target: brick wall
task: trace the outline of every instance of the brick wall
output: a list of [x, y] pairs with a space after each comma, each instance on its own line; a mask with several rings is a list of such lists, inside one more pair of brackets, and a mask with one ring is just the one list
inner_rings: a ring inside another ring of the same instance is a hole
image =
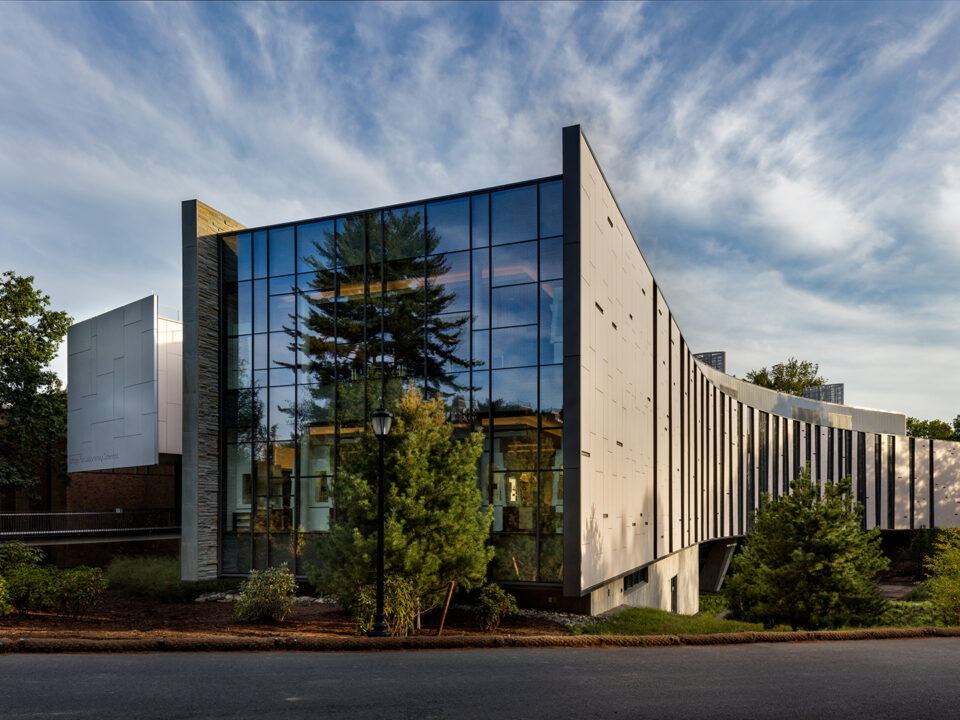
[[71, 482], [66, 488], [65, 506], [55, 509], [74, 512], [85, 511], [112, 511], [119, 507], [125, 510], [172, 508], [176, 506], [175, 469], [174, 465], [162, 465], [71, 473]]

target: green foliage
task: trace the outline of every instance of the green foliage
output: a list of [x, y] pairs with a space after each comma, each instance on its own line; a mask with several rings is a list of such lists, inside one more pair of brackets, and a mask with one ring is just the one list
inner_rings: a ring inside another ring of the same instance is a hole
[[205, 592], [232, 590], [236, 588], [237, 582], [230, 580], [214, 580], [198, 582], [182, 582], [180, 578], [180, 562], [178, 558], [166, 556], [140, 557], [120, 556], [111, 561], [104, 574], [112, 587], [136, 596], [163, 602], [183, 602], [192, 600], [198, 595]]
[[826, 379], [818, 375], [819, 368], [818, 364], [806, 361], [800, 361], [791, 356], [786, 362], [776, 364], [769, 370], [765, 367], [747, 373], [744, 379], [754, 384], [799, 396], [803, 396], [803, 391], [808, 387], [826, 384]]
[[931, 439], [960, 441], [960, 414], [954, 420], [952, 425], [944, 421], [936, 419], [930, 420], [922, 420], [912, 417], [906, 417], [906, 431], [908, 436]]
[[727, 602], [723, 595], [705, 594], [699, 595], [699, 610], [703, 615], [714, 616], [728, 608]]
[[934, 544], [937, 534], [936, 530], [932, 530], [925, 527], [922, 527], [914, 533], [909, 546], [908, 552], [910, 559], [916, 566], [918, 575], [925, 575], [926, 560], [934, 554]]
[[19, 613], [47, 609], [53, 604], [57, 588], [56, 569], [24, 564], [11, 567], [4, 573], [10, 602]]
[[948, 625], [960, 625], [960, 528], [941, 528], [934, 543], [934, 553], [925, 563], [927, 574], [925, 585], [929, 593], [930, 599], [939, 619]]
[[30, 547], [19, 541], [14, 541], [0, 544], [0, 575], [5, 575], [7, 571], [11, 568], [22, 565], [38, 565], [43, 559], [43, 552], [38, 548]]
[[[394, 410], [394, 428], [385, 440], [385, 575], [405, 578], [410, 583], [419, 614], [441, 603], [450, 580], [467, 591], [481, 583], [494, 550], [486, 545], [492, 520], [492, 509], [481, 510], [481, 497], [476, 485], [476, 464], [481, 452], [482, 435], [478, 432], [459, 442], [452, 441], [453, 427], [446, 421], [443, 399], [425, 400], [413, 386], [400, 399]], [[333, 493], [336, 512], [328, 533], [318, 541], [319, 566], [307, 570], [311, 581], [323, 592], [334, 597], [346, 608], [351, 609], [359, 588], [375, 580], [377, 525], [378, 440], [368, 431], [356, 443], [346, 447]]]
[[7, 615], [13, 611], [13, 607], [10, 600], [6, 581], [2, 575], [0, 575], [0, 617]]
[[[389, 576], [384, 579], [384, 619], [391, 636], [408, 636], [413, 629], [417, 610], [417, 604], [412, 585], [404, 579], [396, 576]], [[351, 604], [351, 615], [356, 625], [357, 635], [365, 635], [373, 628], [376, 606], [376, 589], [374, 585], [367, 585], [360, 588]]]
[[60, 611], [71, 616], [76, 619], [85, 614], [88, 609], [98, 602], [101, 596], [108, 586], [108, 582], [103, 575], [103, 571], [99, 568], [82, 566], [58, 571], [54, 573], [54, 594], [55, 602]]
[[[49, 310], [49, 297], [33, 287], [33, 277], [22, 277], [6, 270], [0, 277], [0, 410], [0, 492], [29, 487], [38, 482], [40, 465], [65, 440], [66, 424], [66, 398], [55, 373], [45, 368], [55, 356], [71, 322], [66, 312]], [[57, 469], [58, 475], [65, 471], [62, 467]]]
[[263, 571], [251, 570], [247, 578], [241, 585], [238, 599], [235, 606], [234, 619], [241, 622], [252, 622], [263, 620], [278, 622], [282, 621], [294, 603], [297, 584], [294, 576], [283, 562], [282, 566], [269, 568]]
[[934, 605], [929, 602], [900, 602], [886, 601], [883, 611], [875, 625], [881, 627], [928, 627], [936, 625], [936, 615]]
[[791, 494], [772, 502], [766, 497], [756, 516], [742, 553], [734, 559], [732, 575], [726, 582], [724, 594], [735, 618], [763, 623], [767, 628], [784, 622], [794, 628], [814, 629], [871, 623], [883, 607], [875, 577], [888, 565], [880, 550], [879, 530], [864, 533], [860, 528], [859, 506], [853, 503], [850, 478], [825, 485], [822, 496], [805, 468], [791, 487]]
[[632, 607], [603, 620], [586, 625], [580, 631], [586, 634], [605, 635], [708, 634], [762, 630], [761, 624], [709, 617], [705, 615], [697, 616], [688, 616], [651, 608]]
[[514, 596], [504, 590], [498, 585], [494, 583], [489, 583], [482, 588], [478, 594], [476, 604], [476, 610], [478, 621], [482, 629], [486, 631], [497, 630], [504, 616], [512, 612], [516, 612], [518, 608]]

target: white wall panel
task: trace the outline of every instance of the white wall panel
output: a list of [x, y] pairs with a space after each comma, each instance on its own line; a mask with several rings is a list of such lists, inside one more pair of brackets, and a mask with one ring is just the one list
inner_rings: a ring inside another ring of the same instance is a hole
[[135, 302], [74, 325], [68, 330], [68, 472], [75, 472], [157, 464], [159, 454], [157, 331], [156, 297], [152, 295]]
[[914, 505], [914, 528], [918, 529], [922, 527], [928, 528], [932, 527], [929, 515], [930, 499], [930, 484], [929, 480], [930, 470], [929, 464], [930, 458], [930, 442], [926, 439], [916, 439], [914, 457], [915, 486]]
[[910, 529], [910, 461], [909, 438], [903, 437], [898, 437], [894, 439], [895, 455], [895, 529]]
[[934, 492], [935, 506], [934, 523], [936, 527], [960, 527], [960, 443], [938, 440], [934, 440], [933, 444], [934, 462]]

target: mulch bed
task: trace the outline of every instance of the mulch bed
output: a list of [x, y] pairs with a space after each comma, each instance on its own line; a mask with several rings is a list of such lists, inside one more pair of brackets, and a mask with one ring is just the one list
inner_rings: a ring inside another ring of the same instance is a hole
[[[232, 620], [233, 602], [190, 602], [162, 603], [131, 596], [119, 591], [108, 590], [98, 604], [79, 620], [49, 612], [34, 612], [23, 615], [13, 614], [0, 618], [0, 638], [42, 638], [47, 637], [104, 639], [154, 637], [207, 637], [211, 636], [268, 637], [286, 636], [347, 637], [354, 635], [354, 627], [348, 616], [333, 606], [317, 604], [296, 604], [283, 623], [237, 623]], [[497, 631], [498, 635], [519, 636], [568, 635], [570, 631], [565, 626], [542, 619], [508, 616]], [[472, 612], [451, 607], [445, 622], [443, 635], [486, 635], [479, 628]], [[422, 630], [413, 634], [436, 636], [441, 614], [435, 611], [424, 617]]]

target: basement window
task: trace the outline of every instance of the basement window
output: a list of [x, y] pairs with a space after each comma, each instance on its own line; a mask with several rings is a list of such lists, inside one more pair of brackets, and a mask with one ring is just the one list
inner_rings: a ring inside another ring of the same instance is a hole
[[646, 567], [633, 572], [624, 577], [624, 591], [627, 591], [637, 586], [648, 582], [648, 569]]

